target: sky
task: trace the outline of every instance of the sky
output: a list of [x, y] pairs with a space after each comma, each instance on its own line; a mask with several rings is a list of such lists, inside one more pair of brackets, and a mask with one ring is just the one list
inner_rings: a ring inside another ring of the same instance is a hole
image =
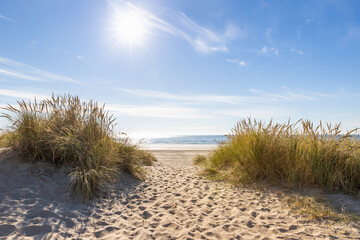
[[[118, 1], [112, 0], [1, 0], [0, 8], [0, 108], [20, 100], [44, 99], [54, 94], [71, 93], [86, 101], [92, 99], [106, 105], [106, 109], [116, 117], [119, 130], [133, 137], [155, 137], [179, 135], [228, 134], [237, 121], [249, 117], [265, 121], [287, 122], [289, 118], [294, 122], [301, 118], [317, 122], [342, 123], [343, 130], [360, 127], [360, 1], [334, 0], [289, 1], [238, 0], [228, 1], [210, 0], [205, 1], [175, 0]], [[3, 118], [0, 122], [0, 128], [7, 128], [8, 124]]]

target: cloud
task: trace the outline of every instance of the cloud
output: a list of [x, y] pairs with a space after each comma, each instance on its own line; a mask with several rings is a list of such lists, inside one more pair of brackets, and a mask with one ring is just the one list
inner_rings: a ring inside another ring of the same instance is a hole
[[226, 59], [227, 62], [234, 63], [238, 65], [240, 67], [246, 66], [247, 64], [245, 61], [237, 59]]
[[305, 23], [309, 23], [314, 21], [314, 18], [307, 18], [305, 21]]
[[291, 47], [290, 51], [296, 53], [300, 55], [304, 55], [304, 52], [303, 51], [292, 48]]
[[79, 60], [83, 60], [85, 58], [81, 55], [79, 55], [75, 57]]
[[266, 106], [254, 106], [250, 108], [246, 108], [227, 109], [223, 109], [214, 111], [214, 113], [222, 115], [231, 116], [239, 118], [246, 118], [251, 116], [251, 118], [262, 119], [266, 118], [281, 117], [287, 117], [292, 114], [290, 114], [289, 110], [278, 107]]
[[315, 96], [308, 95], [299, 93], [296, 93], [289, 90], [288, 89], [287, 91], [285, 87], [286, 92], [285, 94], [275, 94], [267, 92], [262, 90], [256, 89], [251, 89], [250, 91], [253, 93], [255, 93], [261, 96], [265, 99], [275, 101], [281, 101], [279, 100], [288, 101], [295, 101], [310, 100], [314, 100], [316, 99]]
[[173, 100], [189, 102], [196, 103], [206, 103], [229, 104], [254, 103], [265, 103], [285, 101], [310, 101], [315, 100], [319, 97], [327, 97], [327, 95], [315, 94], [309, 94], [297, 93], [288, 89], [283, 88], [284, 93], [280, 94], [275, 94], [267, 92], [262, 90], [256, 89], [250, 89], [251, 96], [232, 96], [211, 94], [197, 95], [187, 95], [175, 94], [161, 91], [157, 91], [140, 89], [119, 89], [120, 91], [137, 96], [156, 99], [156, 98], [161, 99]]
[[116, 115], [132, 116], [139, 117], [163, 118], [186, 119], [196, 119], [211, 118], [211, 116], [203, 112], [202, 110], [194, 108], [182, 107], [162, 105], [156, 105], [152, 106], [148, 105], [127, 105], [107, 104], [106, 109], [112, 112]]
[[32, 40], [31, 39], [30, 44], [32, 47], [36, 47], [38, 43], [36, 40]]
[[357, 40], [360, 39], [360, 27], [356, 26], [350, 26], [352, 27], [348, 27], [346, 36], [345, 37], [346, 40], [353, 39]]
[[0, 75], [1, 75], [9, 77], [22, 79], [36, 81], [42, 81], [38, 78], [26, 75], [16, 72], [5, 69], [1, 69], [0, 67]]
[[277, 55], [279, 54], [279, 50], [277, 48], [273, 48], [267, 47], [266, 45], [262, 48], [261, 53], [266, 54], [271, 53], [275, 53], [273, 54]]
[[270, 44], [272, 43], [272, 31], [274, 31], [270, 28], [268, 28], [265, 33], [264, 36], [267, 42]]
[[0, 14], [0, 19], [2, 19], [10, 22], [14, 22], [14, 20], [12, 20], [12, 19]]
[[46, 98], [49, 97], [41, 94], [30, 92], [29, 92], [18, 90], [0, 89], [0, 95], [3, 96], [15, 98], [20, 99], [33, 99], [35, 98], [41, 100]]
[[110, 5], [113, 12], [112, 16], [115, 20], [111, 21], [115, 30], [117, 22], [116, 19], [123, 11], [131, 11], [139, 16], [149, 28], [162, 31], [177, 37], [184, 38], [196, 51], [204, 53], [221, 52], [228, 52], [228, 43], [232, 40], [238, 37], [243, 37], [245, 33], [235, 26], [231, 24], [227, 25], [223, 33], [218, 33], [211, 30], [196, 23], [185, 14], [168, 8], [163, 17], [161, 18], [153, 14], [130, 3], [126, 2], [122, 4], [118, 2], [110, 1]]
[[156, 98], [172, 100], [187, 101], [191, 102], [204, 103], [224, 103], [235, 104], [241, 102], [250, 102], [255, 100], [255, 98], [251, 97], [233, 96], [211, 95], [187, 95], [175, 94], [166, 92], [149, 90], [139, 89], [119, 89], [120, 91], [125, 92], [129, 94], [136, 95], [141, 97]]
[[34, 81], [55, 81], [68, 82], [76, 84], [81, 85], [81, 83], [71, 78], [56, 74], [45, 71], [39, 69], [26, 64], [14, 61], [6, 58], [0, 57], [0, 75], [2, 75], [7, 77], [20, 79]]

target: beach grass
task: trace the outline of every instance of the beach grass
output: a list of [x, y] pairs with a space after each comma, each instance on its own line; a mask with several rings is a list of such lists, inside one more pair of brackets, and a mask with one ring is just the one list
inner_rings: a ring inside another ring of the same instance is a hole
[[235, 183], [252, 183], [262, 181], [273, 183], [285, 183], [291, 186], [317, 186], [327, 190], [343, 192], [347, 194], [358, 195], [360, 191], [360, 142], [355, 129], [342, 134], [340, 130], [340, 124], [324, 124], [315, 125], [307, 120], [300, 120], [294, 124], [289, 122], [282, 124], [271, 122], [267, 124], [263, 122], [248, 118], [238, 122], [228, 136], [228, 140], [223, 143], [210, 155], [205, 159], [198, 157], [193, 161], [204, 168], [204, 173], [214, 179], [228, 180]]
[[325, 195], [320, 194], [307, 196], [296, 193], [291, 194], [284, 194], [282, 200], [286, 206], [290, 208], [294, 214], [301, 216], [307, 220], [311, 220], [333, 222], [346, 222], [344, 223], [353, 222], [360, 222], [360, 215], [346, 211], [345, 208], [337, 209], [332, 206], [327, 199]]
[[92, 100], [88, 101], [81, 101], [78, 96], [65, 95], [59, 96], [54, 95], [50, 98], [39, 101], [27, 102], [23, 100], [17, 102], [17, 106], [8, 105], [2, 109], [6, 111], [0, 115], [10, 121], [10, 128], [2, 134], [1, 144], [11, 148], [13, 152], [26, 161], [43, 161], [50, 162], [58, 166], [67, 165], [73, 169], [70, 175], [70, 187], [72, 195], [80, 195], [84, 201], [97, 197], [105, 188], [106, 184], [114, 181], [119, 174], [126, 172], [140, 179], [145, 175], [144, 165], [150, 165], [156, 160], [151, 154], [139, 149], [137, 145], [131, 143], [127, 137], [116, 138], [115, 127], [115, 118], [106, 111], [105, 107]]
[[11, 140], [11, 136], [12, 136], [10, 132], [8, 131], [4, 131], [0, 132], [0, 148], [5, 148], [10, 146]]

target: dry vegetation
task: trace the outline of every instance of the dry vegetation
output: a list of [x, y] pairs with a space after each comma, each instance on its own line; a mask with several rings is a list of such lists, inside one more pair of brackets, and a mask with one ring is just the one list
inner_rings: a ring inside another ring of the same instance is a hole
[[283, 196], [283, 201], [295, 214], [303, 216], [305, 219], [312, 220], [334, 222], [359, 222], [360, 218], [358, 215], [348, 212], [347, 213], [343, 207], [340, 211], [331, 206], [325, 196], [321, 195], [307, 196], [303, 196], [299, 194], [288, 194]]
[[195, 160], [198, 165], [202, 165], [206, 174], [214, 179], [224, 179], [239, 183], [249, 183], [263, 180], [274, 183], [287, 183], [294, 186], [319, 186], [330, 191], [340, 191], [354, 195], [360, 194], [360, 145], [359, 138], [353, 135], [356, 130], [350, 131], [343, 135], [340, 131], [340, 124], [335, 125], [327, 124], [325, 128], [321, 123], [316, 127], [309, 121], [301, 120], [294, 124], [289, 123], [283, 124], [264, 123], [249, 119], [245, 119], [237, 123], [228, 137], [228, 141], [220, 145], [218, 149], [205, 159], [200, 157]]
[[[340, 133], [340, 124], [332, 125], [327, 123], [325, 129], [321, 122], [317, 127], [310, 121], [300, 120], [296, 123], [276, 124], [271, 123], [267, 124], [250, 119], [243, 119], [234, 127], [226, 142], [219, 145], [218, 149], [208, 156], [197, 156], [194, 160], [194, 164], [202, 166], [204, 175], [213, 180], [227, 180], [236, 184], [261, 183], [284, 184], [288, 187], [300, 187], [311, 186], [320, 187], [328, 191], [343, 192], [347, 194], [360, 196], [360, 143], [355, 129], [344, 134]], [[360, 217], [332, 207], [323, 196], [308, 196], [294, 193], [284, 195], [282, 201], [296, 214], [302, 215], [305, 219], [314, 220], [323, 220], [332, 222], [345, 221], [359, 221]]]
[[156, 160], [152, 155], [139, 149], [126, 138], [116, 139], [114, 129], [115, 118], [104, 110], [104, 106], [100, 106], [94, 101], [83, 102], [75, 95], [53, 96], [51, 98], [32, 102], [18, 101], [18, 106], [9, 105], [3, 108], [6, 112], [1, 115], [12, 123], [9, 131], [3, 133], [0, 141], [2, 146], [9, 147], [25, 161], [46, 161], [58, 165], [67, 165], [72, 167], [73, 171], [70, 175], [71, 191], [73, 195], [81, 195], [84, 201], [99, 195], [107, 183], [114, 181], [117, 175], [123, 172], [127, 172], [138, 178], [144, 178], [144, 165], [150, 165]]

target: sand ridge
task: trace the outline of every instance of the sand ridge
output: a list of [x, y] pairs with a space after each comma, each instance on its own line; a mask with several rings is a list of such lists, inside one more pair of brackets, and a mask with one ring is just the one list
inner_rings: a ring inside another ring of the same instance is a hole
[[199, 168], [192, 166], [173, 166], [160, 162], [148, 168], [148, 179], [142, 182], [123, 176], [104, 197], [86, 204], [71, 199], [68, 194], [66, 176], [68, 169], [64, 168], [57, 169], [48, 164], [40, 163], [33, 164], [10, 161], [2, 159], [0, 163], [0, 239], [188, 239], [360, 239], [359, 226], [351, 224], [338, 224], [330, 226], [325, 224], [304, 221], [290, 212], [279, 200], [278, 192], [263, 191], [247, 188], [238, 188], [219, 182], [213, 182], [205, 179], [198, 174]]

